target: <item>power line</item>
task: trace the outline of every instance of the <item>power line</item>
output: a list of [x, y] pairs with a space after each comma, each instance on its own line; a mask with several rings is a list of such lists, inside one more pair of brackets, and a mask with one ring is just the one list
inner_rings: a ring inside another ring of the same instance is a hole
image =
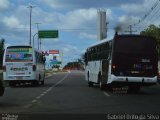
[[[152, 25], [155, 19], [156, 21], [157, 15], [160, 16], [158, 15], [160, 10], [160, 6], [159, 1], [157, 1], [158, 3], [156, 7], [154, 8], [152, 12], [144, 21], [137, 25], [135, 25], [140, 27], [138, 28], [142, 28], [137, 30], [140, 31], [143, 29], [143, 30], [148, 27], [149, 24], [152, 23]], [[135, 27], [135, 26], [134, 25], [134, 27]]]
[[133, 28], [131, 24], [129, 27], [129, 30], [124, 32], [129, 32], [131, 35], [133, 32], [137, 32], [138, 31], [133, 31], [133, 29], [131, 28]]
[[[159, 3], [159, 7], [151, 17], [152, 18], [149, 20], [151, 24], [157, 17], [155, 16], [159, 13], [160, 9], [160, 5]], [[154, 20], [154, 18], [155, 18], [155, 19]]]
[[135, 26], [141, 23], [146, 19], [147, 19], [147, 18], [158, 5], [160, 1], [160, 0], [156, 1], [155, 3], [151, 8], [142, 18], [143, 19], [141, 19], [136, 23], [133, 25]]
[[[153, 18], [159, 11], [160, 10], [156, 8], [160, 8], [157, 6], [159, 6], [160, 0], [157, 0], [156, 2], [152, 4], [152, 6], [148, 12], [139, 20], [138, 21], [138, 22], [131, 25], [132, 27], [137, 28], [145, 28], [146, 26], [147, 24], [148, 26], [148, 22], [149, 20], [147, 22], [147, 18], [148, 20], [151, 15], [153, 16], [149, 19], [154, 19]], [[130, 27], [131, 26], [127, 27], [130, 28]], [[138, 29], [137, 31], [139, 31]]]

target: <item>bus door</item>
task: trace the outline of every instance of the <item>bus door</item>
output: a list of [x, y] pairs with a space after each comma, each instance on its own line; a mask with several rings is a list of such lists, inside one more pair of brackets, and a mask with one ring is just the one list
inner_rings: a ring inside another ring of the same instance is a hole
[[108, 79], [108, 75], [109, 65], [109, 60], [102, 60], [102, 78], [105, 83], [107, 83]]

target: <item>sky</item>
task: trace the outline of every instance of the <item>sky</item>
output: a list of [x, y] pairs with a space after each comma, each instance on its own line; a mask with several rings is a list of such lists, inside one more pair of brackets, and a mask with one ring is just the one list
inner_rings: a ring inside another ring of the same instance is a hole
[[[28, 6], [31, 5], [33, 6], [32, 13], [32, 40], [34, 35], [35, 44], [35, 48], [37, 48], [37, 38], [38, 38], [36, 34], [38, 30], [53, 30], [58, 30], [59, 34], [59, 38], [46, 39], [42, 39], [41, 50], [45, 51], [54, 50], [54, 49], [63, 51], [63, 61], [62, 66], [66, 65], [69, 62], [75, 61], [83, 55], [87, 47], [97, 42], [98, 42], [97, 35], [98, 33], [97, 10], [101, 9], [106, 10], [107, 17], [106, 18], [108, 23], [107, 39], [112, 39], [114, 35], [115, 31], [115, 27], [120, 26], [118, 25], [125, 27], [126, 32], [128, 30], [128, 26], [138, 23], [138, 21], [142, 21], [141, 25], [132, 28], [137, 30], [137, 34], [146, 27], [146, 25], [150, 24], [149, 21], [157, 25], [159, 25], [158, 17], [160, 12], [159, 10], [160, 4], [158, 0], [0, 0], [0, 38], [5, 38], [5, 46], [12, 45], [28, 45], [29, 43], [30, 17], [30, 12]], [[144, 20], [143, 19], [145, 14], [149, 18]], [[47, 60], [51, 59], [52, 56], [48, 56]], [[153, 12], [150, 15], [149, 11]], [[38, 23], [38, 29], [36, 23]]]

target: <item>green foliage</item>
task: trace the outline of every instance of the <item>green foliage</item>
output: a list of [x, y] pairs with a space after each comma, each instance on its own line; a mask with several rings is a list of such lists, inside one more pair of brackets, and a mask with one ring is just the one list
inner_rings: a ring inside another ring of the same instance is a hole
[[157, 42], [157, 45], [158, 57], [160, 60], [160, 26], [156, 26], [152, 24], [150, 25], [148, 25], [150, 26], [139, 34], [146, 36], [150, 36], [156, 38]]
[[160, 26], [158, 26], [158, 27], [154, 25], [150, 25], [149, 27], [140, 33], [142, 35], [155, 37], [158, 41], [156, 42], [160, 42]]
[[68, 62], [67, 65], [65, 65], [63, 69], [73, 69], [82, 70], [83, 68], [83, 60], [81, 59], [77, 59], [77, 61], [72, 62]]

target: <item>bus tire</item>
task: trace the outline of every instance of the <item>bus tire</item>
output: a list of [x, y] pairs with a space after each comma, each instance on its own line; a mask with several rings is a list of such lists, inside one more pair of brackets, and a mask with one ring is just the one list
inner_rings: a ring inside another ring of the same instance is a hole
[[16, 83], [12, 81], [9, 81], [9, 86], [12, 87], [16, 86]]
[[35, 80], [36, 81], [34, 81], [31, 83], [35, 86], [38, 86], [39, 82]]
[[140, 86], [138, 85], [134, 85], [132, 86], [128, 86], [128, 93], [139, 93], [140, 91]]
[[89, 71], [88, 73], [88, 78], [87, 76], [88, 82], [88, 86], [91, 87], [93, 86], [93, 82], [89, 81]]
[[41, 82], [41, 85], [44, 85], [45, 75], [45, 73]]
[[102, 75], [101, 76], [101, 72], [99, 72], [98, 76], [98, 80], [99, 86], [101, 90], [104, 90], [106, 86], [105, 87], [105, 83]]
[[45, 80], [41, 81], [41, 85], [44, 85], [44, 81]]
[[93, 87], [93, 82], [88, 81], [88, 85], [89, 87]]
[[106, 86], [105, 85], [104, 81], [103, 81], [102, 77], [98, 78], [100, 79], [99, 82], [99, 86], [101, 90], [104, 90]]

